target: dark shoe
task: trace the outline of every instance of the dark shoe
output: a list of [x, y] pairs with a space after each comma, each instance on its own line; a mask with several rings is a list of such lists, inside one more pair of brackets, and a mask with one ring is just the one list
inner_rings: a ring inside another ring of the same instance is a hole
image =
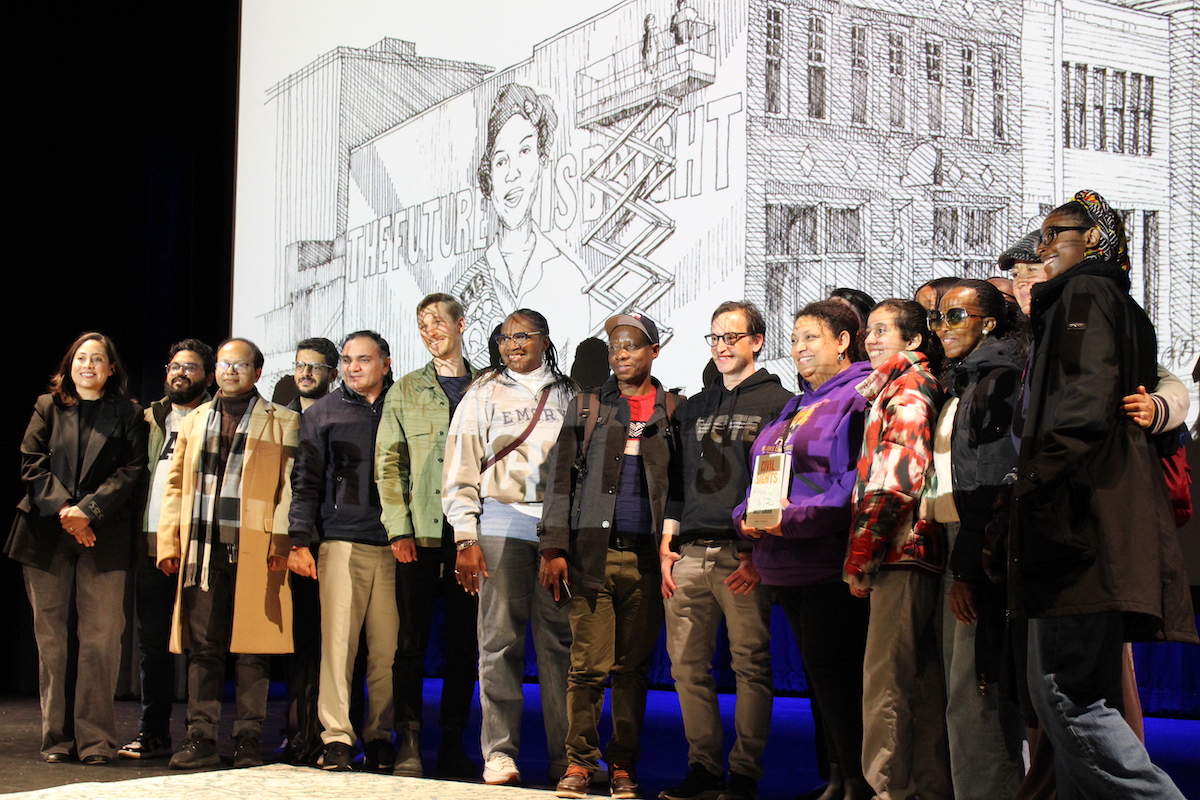
[[395, 775], [406, 777], [423, 777], [423, 766], [420, 751], [419, 731], [415, 729], [405, 729], [398, 733], [399, 743], [398, 754], [393, 757]]
[[759, 800], [757, 780], [741, 774], [731, 772], [726, 790], [719, 795], [718, 800]]
[[171, 758], [169, 765], [171, 769], [190, 769], [220, 765], [220, 760], [214, 740], [202, 738], [198, 734], [192, 733]]
[[261, 756], [259, 737], [249, 734], [244, 734], [237, 737], [233, 760], [233, 768], [242, 768], [262, 766], [264, 762]]
[[161, 737], [144, 731], [139, 733], [135, 739], [118, 750], [118, 756], [126, 758], [141, 759], [164, 757], [172, 754], [172, 743], [169, 736]]
[[616, 763], [610, 765], [610, 775], [611, 797], [615, 800], [636, 800], [641, 797], [640, 787], [637, 781], [632, 765], [624, 765]]
[[70, 753], [64, 752], [50, 752], [43, 755], [42, 757], [45, 763], [57, 764], [58, 763], [66, 763], [73, 760]]
[[555, 796], [561, 798], [587, 798], [592, 773], [585, 767], [575, 764], [570, 764], [561, 779], [557, 781]]
[[351, 746], [340, 742], [333, 742], [326, 746], [323, 762], [322, 769], [329, 771], [351, 771], [354, 750]]
[[479, 768], [468, 756], [462, 744], [462, 734], [461, 730], [443, 729], [442, 737], [437, 756], [437, 775], [441, 778], [464, 780], [475, 780], [480, 772]]
[[689, 773], [681, 783], [676, 786], [663, 790], [659, 795], [660, 800], [715, 800], [725, 787], [724, 776], [714, 774], [698, 764], [692, 764]]
[[364, 751], [363, 769], [367, 771], [392, 774], [396, 764], [396, 751], [390, 740], [378, 739], [364, 744]]
[[817, 787], [798, 796], [797, 800], [842, 800], [844, 788], [844, 779], [839, 763], [829, 763], [829, 782], [823, 786]]
[[104, 754], [89, 754], [91, 755], [84, 756], [81, 761], [84, 765], [97, 766], [102, 766], [110, 764], [112, 757]]

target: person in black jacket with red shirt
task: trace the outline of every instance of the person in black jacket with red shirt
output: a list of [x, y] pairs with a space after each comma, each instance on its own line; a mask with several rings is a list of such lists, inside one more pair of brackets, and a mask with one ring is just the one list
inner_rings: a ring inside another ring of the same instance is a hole
[[1087, 189], [1043, 219], [1039, 251], [1049, 280], [1032, 288], [1033, 351], [1025, 382], [1024, 419], [1010, 535], [1010, 612], [1029, 619], [1028, 684], [1034, 708], [1054, 748], [1060, 796], [1183, 798], [1169, 777], [1151, 763], [1143, 745], [1121, 717], [1121, 654], [1124, 639], [1198, 640], [1170, 504], [1155, 449], [1144, 430], [1120, 411], [1122, 397], [1155, 379], [1156, 340], [1151, 322], [1130, 296], [1129, 261], [1121, 217], [1096, 193]]
[[[111, 339], [93, 331], [79, 336], [68, 350], [50, 384], [50, 391], [38, 398], [21, 447], [22, 480], [25, 489], [4, 551], [24, 566], [25, 584], [34, 616], [34, 631], [38, 646], [42, 732], [41, 755], [47, 763], [65, 762], [77, 756], [85, 765], [109, 764], [117, 746], [113, 698], [115, 693], [125, 618], [122, 609], [127, 570], [132, 567], [138, 518], [135, 493], [144, 478], [147, 461], [147, 427], [138, 405], [126, 398], [127, 376]], [[73, 598], [77, 612], [78, 664], [74, 686], [68, 685], [68, 618]], [[73, 718], [68, 716], [70, 694], [74, 695]]]

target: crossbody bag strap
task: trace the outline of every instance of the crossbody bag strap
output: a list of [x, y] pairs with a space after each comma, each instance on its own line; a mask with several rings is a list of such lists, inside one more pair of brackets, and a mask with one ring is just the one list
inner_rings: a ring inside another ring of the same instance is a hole
[[486, 461], [483, 466], [481, 471], [485, 471], [504, 458], [516, 449], [525, 441], [537, 424], [547, 403], [549, 394], [552, 387], [548, 385], [542, 389], [541, 394], [537, 407], [529, 423], [519, 436]]

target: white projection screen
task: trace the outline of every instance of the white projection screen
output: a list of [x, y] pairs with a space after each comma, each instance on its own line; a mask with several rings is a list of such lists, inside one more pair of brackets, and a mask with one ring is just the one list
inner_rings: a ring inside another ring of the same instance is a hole
[[[243, 0], [242, 9], [233, 328], [267, 352], [267, 386], [287, 374], [298, 340], [370, 328], [390, 340], [397, 375], [426, 361], [414, 324], [415, 302], [431, 291], [453, 292], [468, 308], [468, 355], [475, 364], [486, 363], [485, 338], [508, 311], [532, 306], [546, 316], [563, 362], [615, 312], [649, 313], [670, 337], [655, 370], [666, 385], [697, 392], [710, 352], [703, 340], [713, 308], [726, 299], [749, 299], [769, 321], [764, 363], [795, 387], [788, 342], [795, 310], [837, 287], [861, 288], [876, 299], [905, 295], [933, 276], [997, 276], [996, 256], [1080, 188], [1095, 188], [1122, 212], [1131, 238], [1133, 292], [1158, 326], [1161, 362], [1191, 385], [1200, 303], [1198, 64], [1183, 51], [1196, 21], [1094, 0], [1062, 0], [1058, 5], [1007, 0], [849, 0], [835, 3], [746, 0], [508, 1]], [[518, 154], [480, 169], [485, 156], [505, 149], [508, 136]]]

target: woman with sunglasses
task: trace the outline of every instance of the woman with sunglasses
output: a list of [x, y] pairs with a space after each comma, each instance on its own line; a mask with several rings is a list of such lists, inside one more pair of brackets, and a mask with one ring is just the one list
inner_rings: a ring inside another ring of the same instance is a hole
[[[38, 398], [21, 446], [21, 471], [24, 493], [4, 552], [23, 566], [25, 584], [34, 616], [34, 632], [38, 647], [42, 727], [41, 756], [49, 764], [76, 759], [88, 765], [109, 764], [117, 746], [113, 700], [116, 688], [125, 616], [122, 611], [127, 571], [131, 567], [135, 547], [134, 526], [139, 522], [134, 495], [147, 466], [147, 426], [137, 405], [126, 397], [127, 375], [111, 340], [103, 334], [92, 332], [80, 335], [65, 354], [47, 392]], [[70, 682], [68, 617], [73, 604], [77, 612], [77, 667]]]
[[936, 424], [934, 461], [937, 487], [932, 505], [934, 518], [945, 525], [950, 557], [944, 584], [942, 644], [947, 694], [946, 714], [955, 797], [1012, 799], [1022, 779], [1022, 725], [1017, 707], [998, 690], [1006, 604], [1005, 586], [988, 577], [985, 526], [1005, 480], [1018, 460], [1011, 433], [1025, 357], [1022, 344], [1025, 319], [994, 285], [978, 280], [961, 280], [942, 296], [937, 310], [928, 312], [928, 327], [940, 338], [948, 363], [941, 380], [949, 398]]
[[809, 303], [797, 315], [792, 335], [792, 357], [803, 383], [804, 394], [789, 401], [778, 418], [764, 427], [756, 438], [750, 453], [752, 466], [761, 457], [783, 453], [791, 478], [780, 522], [763, 530], [744, 526], [749, 497], [732, 512], [741, 536], [754, 541], [753, 562], [774, 601], [782, 607], [797, 638], [815, 701], [821, 713], [830, 766], [831, 785], [841, 779], [845, 799], [870, 798], [875, 794], [862, 775], [862, 677], [869, 608], [867, 600], [854, 596], [841, 577], [852, 517], [851, 499], [862, 442], [867, 401], [855, 388], [872, 370], [861, 354], [858, 314], [839, 299]]
[[447, 437], [443, 497], [446, 518], [453, 528], [458, 552], [455, 571], [460, 586], [480, 599], [478, 615], [479, 675], [482, 716], [481, 746], [485, 761], [483, 777], [487, 784], [517, 784], [521, 779], [516, 760], [519, 754], [527, 623], [532, 625], [544, 719], [551, 764], [565, 771], [567, 722], [566, 688], [571, 638], [568, 614], [538, 582], [539, 557], [537, 532], [548, 473], [548, 459], [576, 390], [573, 382], [561, 372], [545, 316], [529, 308], [510, 313], [493, 338], [503, 365], [483, 371], [468, 388], [452, 420]]
[[854, 517], [843, 575], [855, 597], [869, 597], [871, 617], [867, 635], [863, 682], [863, 772], [882, 800], [917, 796], [931, 800], [952, 797], [945, 714], [945, 686], [938, 637], [938, 619], [946, 551], [940, 526], [921, 515], [921, 502], [933, 456], [933, 428], [945, 396], [936, 376], [943, 358], [941, 341], [927, 329], [926, 310], [914, 300], [890, 299], [877, 304], [868, 317], [865, 347], [873, 372], [856, 387], [870, 404], [854, 492]]

